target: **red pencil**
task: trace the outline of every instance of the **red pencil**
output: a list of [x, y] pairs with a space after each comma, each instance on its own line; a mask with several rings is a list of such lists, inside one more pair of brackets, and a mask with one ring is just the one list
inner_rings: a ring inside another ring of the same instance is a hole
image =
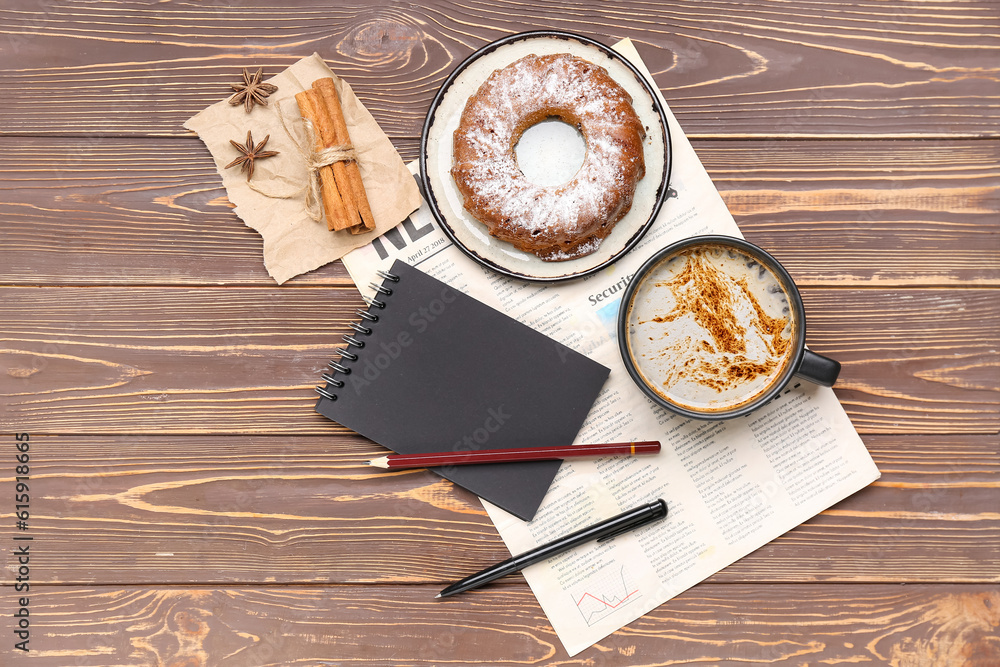
[[557, 460], [573, 457], [595, 457], [615, 455], [630, 455], [658, 453], [661, 447], [659, 440], [634, 442], [603, 444], [589, 444], [561, 447], [551, 447], [443, 452], [411, 455], [388, 455], [368, 461], [371, 466], [389, 469], [433, 467], [439, 466], [522, 461]]

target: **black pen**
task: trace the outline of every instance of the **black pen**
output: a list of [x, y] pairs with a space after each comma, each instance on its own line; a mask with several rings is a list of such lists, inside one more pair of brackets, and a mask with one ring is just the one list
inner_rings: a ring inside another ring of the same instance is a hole
[[667, 515], [667, 506], [665, 501], [661, 499], [633, 509], [601, 522], [574, 532], [549, 543], [503, 561], [459, 581], [443, 589], [436, 597], [448, 597], [483, 585], [504, 576], [593, 540], [603, 542], [623, 533], [663, 518]]

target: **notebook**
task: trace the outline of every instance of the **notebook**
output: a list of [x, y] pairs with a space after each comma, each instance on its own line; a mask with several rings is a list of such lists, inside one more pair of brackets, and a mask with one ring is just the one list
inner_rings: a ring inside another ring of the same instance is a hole
[[[329, 362], [332, 372], [324, 375], [316, 410], [326, 417], [400, 454], [446, 451], [571, 445], [610, 372], [606, 367], [397, 259], [379, 286], [379, 294], [367, 309], [358, 311], [359, 320], [354, 323], [337, 360]], [[524, 520], [532, 519], [560, 465], [559, 460], [458, 466], [434, 469], [437, 473]]]

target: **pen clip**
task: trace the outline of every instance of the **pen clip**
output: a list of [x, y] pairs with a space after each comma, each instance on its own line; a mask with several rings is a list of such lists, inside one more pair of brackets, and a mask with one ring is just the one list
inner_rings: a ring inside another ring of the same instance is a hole
[[657, 507], [653, 513], [644, 517], [640, 517], [612, 532], [597, 539], [597, 543], [603, 543], [616, 537], [624, 533], [632, 531], [647, 524], [665, 517], [667, 513], [667, 508], [666, 504], [662, 499], [651, 505]]
[[635, 522], [622, 527], [615, 531], [597, 539], [597, 543], [603, 543], [612, 539], [620, 535], [633, 530], [638, 526], [640, 522]]

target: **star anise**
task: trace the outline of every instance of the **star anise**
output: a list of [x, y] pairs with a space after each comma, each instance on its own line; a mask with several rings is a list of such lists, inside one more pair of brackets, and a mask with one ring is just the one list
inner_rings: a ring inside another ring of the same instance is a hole
[[269, 138], [269, 134], [260, 143], [255, 145], [252, 139], [251, 132], [248, 131], [246, 143], [242, 145], [232, 140], [229, 142], [243, 154], [226, 166], [227, 169], [241, 164], [240, 172], [247, 171], [247, 181], [251, 180], [254, 170], [254, 161], [257, 159], [263, 159], [277, 155], [279, 151], [262, 151]]
[[255, 74], [251, 76], [247, 69], [243, 67], [243, 83], [232, 85], [232, 89], [237, 92], [229, 100], [229, 104], [235, 106], [243, 103], [248, 114], [255, 103], [267, 106], [266, 98], [272, 93], [278, 90], [277, 86], [262, 82], [262, 68], [259, 68]]

